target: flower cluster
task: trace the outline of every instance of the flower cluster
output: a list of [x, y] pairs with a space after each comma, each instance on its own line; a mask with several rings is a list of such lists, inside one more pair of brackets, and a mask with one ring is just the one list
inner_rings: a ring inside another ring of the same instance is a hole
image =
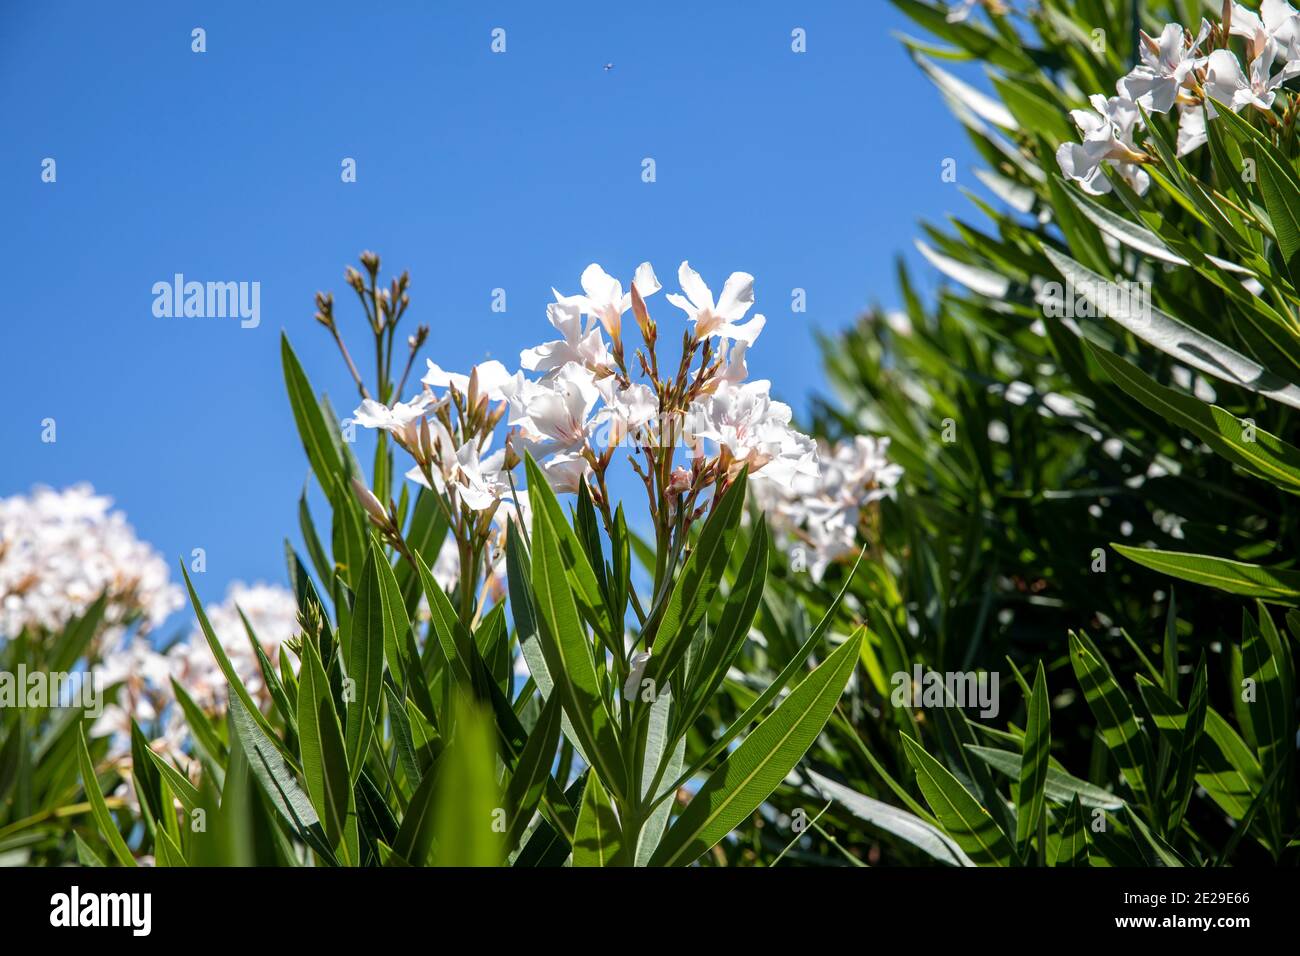
[[60, 491], [37, 487], [31, 495], [0, 499], [0, 638], [15, 637], [25, 629], [53, 635], [105, 593], [108, 597], [104, 619], [110, 638], [135, 624], [143, 632], [162, 622], [181, 602], [180, 590], [170, 583], [166, 563], [149, 545], [139, 540], [121, 512], [110, 511], [111, 499], [96, 495], [90, 486], [82, 484]]
[[829, 564], [858, 551], [865, 535], [863, 526], [872, 503], [892, 494], [903, 473], [902, 467], [889, 461], [887, 454], [890, 439], [859, 435], [830, 447], [824, 446], [820, 450], [821, 472], [815, 476], [799, 476], [789, 485], [772, 482], [754, 483], [755, 496], [773, 530], [784, 539], [782, 546], [794, 556], [802, 555], [813, 580], [820, 582]]
[[[1270, 114], [1280, 86], [1300, 71], [1300, 14], [1284, 0], [1263, 0], [1259, 15], [1237, 3], [1226, 5], [1222, 24], [1212, 25], [1204, 18], [1195, 36], [1178, 23], [1167, 24], [1157, 38], [1140, 32], [1141, 63], [1116, 83], [1117, 96], [1092, 95], [1091, 110], [1075, 110], [1070, 113], [1082, 136], [1082, 142], [1062, 144], [1055, 155], [1064, 176], [1079, 182], [1088, 194], [1103, 195], [1112, 189], [1103, 167], [1109, 165], [1139, 194], [1145, 193], [1151, 179], [1141, 166], [1153, 159], [1136, 145], [1135, 134], [1143, 126], [1142, 113], [1167, 113], [1177, 108], [1179, 118], [1177, 155], [1186, 155], [1207, 141], [1206, 122], [1217, 117], [1216, 102], [1236, 112], [1248, 106]], [[1249, 67], [1246, 71], [1228, 44], [1230, 36], [1244, 37]]]
[[[356, 424], [385, 431], [414, 459], [406, 477], [439, 494], [446, 504], [460, 569], [486, 549], [485, 567], [469, 567], [469, 579], [484, 571], [497, 580], [506, 519], [527, 510], [526, 492], [518, 490], [514, 471], [527, 452], [556, 492], [576, 493], [584, 485], [609, 526], [613, 521], [605, 475], [620, 448], [644, 484], [660, 545], [681, 544], [689, 527], [746, 467], [757, 482], [793, 489], [796, 480], [815, 480], [819, 475], [816, 444], [791, 426], [791, 408], [772, 399], [767, 380], [749, 381], [746, 356], [767, 322], [762, 315], [748, 316], [754, 302], [752, 275], [736, 271], [726, 280], [718, 297], [685, 261], [677, 271], [681, 292], [664, 295], [685, 316], [680, 355], [673, 364], [661, 354], [659, 329], [645, 303], [662, 288], [649, 262], [638, 267], [628, 288], [595, 263], [581, 274], [579, 295], [556, 294], [546, 314], [558, 337], [520, 353], [520, 369], [512, 373], [497, 361], [482, 362], [465, 375], [449, 372], [429, 360], [421, 393], [389, 405], [366, 397], [353, 414]], [[396, 549], [403, 549], [393, 504], [384, 505], [359, 481], [354, 490], [373, 521]], [[628, 354], [623, 321], [631, 313], [645, 345]], [[502, 424], [508, 433], [499, 448], [496, 432]]]

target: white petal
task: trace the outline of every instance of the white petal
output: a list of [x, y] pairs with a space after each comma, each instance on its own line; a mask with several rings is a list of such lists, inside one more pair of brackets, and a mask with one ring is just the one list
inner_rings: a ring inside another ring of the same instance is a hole
[[754, 276], [743, 272], [734, 272], [727, 278], [715, 311], [729, 322], [741, 320], [754, 303], [753, 286]]
[[696, 310], [713, 309], [714, 305], [712, 294], [697, 272], [690, 267], [688, 261], [683, 260], [679, 268], [679, 283]]

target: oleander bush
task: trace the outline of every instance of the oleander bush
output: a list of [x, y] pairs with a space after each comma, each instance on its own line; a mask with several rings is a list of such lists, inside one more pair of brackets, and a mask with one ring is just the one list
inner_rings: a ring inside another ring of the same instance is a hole
[[[288, 591], [235, 590], [221, 607], [205, 608], [189, 586], [195, 632], [164, 642], [148, 629], [177, 599], [158, 575], [88, 577], [76, 602], [37, 601], [64, 533], [30, 501], [0, 509], [0, 670], [84, 667], [108, 694], [94, 721], [80, 705], [0, 710], [0, 858], [11, 862], [420, 866], [1240, 866], [1294, 864], [1298, 856], [1296, 647], [1300, 644], [1300, 15], [1284, 3], [894, 1], [924, 35], [900, 37], [982, 158], [966, 171], [935, 157], [941, 188], [952, 189], [954, 218], [923, 226], [918, 248], [943, 285], [934, 297], [899, 263], [899, 310], [872, 308], [851, 329], [823, 340], [827, 387], [810, 408], [805, 432], [745, 363], [766, 321], [751, 315], [755, 280], [734, 272], [716, 295], [685, 261], [668, 295], [648, 263], [626, 286], [594, 264], [546, 314], [558, 337], [521, 353], [518, 372], [487, 361], [463, 374], [416, 362], [439, 338], [407, 320], [411, 280], [383, 282], [379, 257], [345, 273], [356, 305], [343, 310], [329, 293], [315, 299], [322, 331], [335, 341], [359, 403], [349, 415], [316, 391], [287, 338], [281, 342], [285, 383], [311, 485], [285, 523]], [[83, 510], [74, 501], [54, 511], [60, 529]]]

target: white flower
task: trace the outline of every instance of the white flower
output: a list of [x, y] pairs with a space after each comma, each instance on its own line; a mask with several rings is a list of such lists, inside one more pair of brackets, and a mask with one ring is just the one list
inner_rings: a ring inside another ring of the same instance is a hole
[[583, 453], [568, 453], [554, 455], [541, 464], [541, 470], [551, 488], [557, 493], [577, 493], [584, 476], [591, 471], [590, 464]]
[[499, 451], [481, 459], [478, 446], [473, 440], [461, 446], [457, 451], [455, 470], [449, 484], [466, 506], [475, 511], [482, 511], [490, 508], [509, 493], [509, 486], [502, 473], [505, 451]]
[[521, 352], [520, 363], [524, 370], [551, 373], [570, 363], [576, 363], [594, 371], [609, 367], [610, 357], [599, 326], [594, 322], [589, 322], [584, 330], [581, 315], [585, 300], [582, 296], [564, 297], [555, 291], [557, 301], [547, 307], [547, 319], [564, 337]]
[[1200, 29], [1189, 45], [1186, 41], [1184, 27], [1175, 23], [1166, 24], [1158, 40], [1140, 31], [1140, 54], [1143, 62], [1118, 82], [1117, 87], [1122, 98], [1133, 101], [1149, 111], [1165, 113], [1172, 109], [1181, 89], [1189, 85], [1193, 73], [1204, 61], [1195, 54], [1210, 32], [1210, 24], [1203, 18]]
[[1230, 34], [1246, 37], [1250, 44], [1250, 53], [1253, 58], [1260, 54], [1269, 40], [1275, 40], [1275, 55], [1285, 55], [1288, 60], [1297, 58], [1296, 46], [1300, 41], [1300, 15], [1284, 0], [1262, 0], [1259, 15], [1237, 3], [1232, 4]]
[[1094, 195], [1110, 192], [1111, 185], [1101, 168], [1104, 162], [1111, 162], [1140, 195], [1149, 187], [1149, 176], [1137, 163], [1143, 156], [1134, 149], [1131, 133], [1141, 117], [1133, 103], [1121, 97], [1106, 97], [1096, 94], [1089, 98], [1093, 111], [1072, 110], [1071, 115], [1084, 138], [1082, 143], [1065, 143], [1059, 147], [1055, 157], [1065, 177], [1079, 181], [1084, 191]]
[[657, 419], [659, 412], [659, 401], [653, 390], [643, 384], [632, 384], [624, 388], [619, 388], [614, 379], [610, 378], [596, 384], [603, 397], [604, 405], [594, 418], [594, 425], [608, 425], [608, 433], [604, 442], [608, 447], [619, 444], [629, 435], [642, 435], [642, 430]]
[[[584, 270], [580, 279], [584, 291], [583, 302], [583, 311], [600, 322], [607, 333], [617, 341], [621, 333], [621, 319], [632, 304], [631, 292], [624, 293], [620, 282], [606, 273], [598, 264], [593, 263]], [[643, 300], [662, 288], [649, 262], [643, 262], [636, 270], [633, 282]]]
[[762, 474], [752, 485], [754, 496], [774, 531], [787, 539], [787, 546], [795, 540], [806, 546], [803, 556], [814, 579], [820, 581], [830, 564], [859, 550], [858, 527], [864, 505], [893, 494], [903, 470], [887, 458], [889, 439], [859, 435], [832, 448], [822, 447], [819, 457], [820, 472], [814, 476], [799, 474], [788, 486], [762, 480]]
[[355, 423], [367, 428], [384, 429], [400, 438], [409, 434], [409, 429], [425, 416], [429, 410], [435, 403], [434, 396], [426, 390], [415, 396], [405, 403], [399, 402], [390, 407], [367, 397], [354, 411], [352, 417]]
[[[1275, 59], [1276, 41], [1269, 37], [1264, 43], [1258, 55], [1251, 63], [1249, 78], [1244, 74], [1234, 54], [1227, 50], [1215, 50], [1209, 56], [1204, 87], [1207, 95], [1214, 100], [1228, 105], [1235, 113], [1249, 104], [1263, 111], [1270, 111], [1278, 88], [1287, 80], [1300, 73], [1300, 60], [1288, 61], [1277, 74], [1269, 76]], [[1213, 104], [1206, 103], [1212, 118], [1215, 114]]]
[[549, 451], [572, 451], [586, 445], [593, 407], [600, 398], [600, 392], [590, 371], [578, 363], [566, 363], [552, 376], [539, 382], [527, 381], [520, 372], [504, 392], [510, 409], [509, 425], [519, 427], [525, 443], [535, 455]]
[[[474, 366], [471, 373], [476, 373], [477, 396], [486, 396], [490, 401], [499, 401], [503, 399], [502, 388], [513, 377], [499, 361], [491, 360]], [[432, 388], [447, 388], [453, 385], [463, 395], [468, 395], [471, 375], [447, 372], [431, 360], [427, 360], [428, 371], [421, 381]]]
[[641, 681], [651, 656], [651, 651], [634, 653], [628, 675], [623, 688], [623, 697], [628, 700], [633, 700], [637, 697], [640, 690]]
[[752, 274], [733, 272], [725, 282], [720, 299], [715, 303], [711, 291], [687, 261], [683, 261], [679, 269], [679, 282], [686, 295], [667, 294], [668, 301], [684, 310], [695, 326], [694, 335], [696, 342], [712, 336], [743, 341], [752, 345], [764, 325], [762, 321], [755, 320], [743, 325], [737, 325], [754, 303]]
[[729, 452], [733, 460], [729, 473], [733, 476], [747, 463], [751, 474], [765, 473], [768, 479], [788, 485], [798, 473], [817, 474], [816, 448], [812, 440], [789, 427], [792, 416], [789, 406], [771, 399], [769, 394], [770, 382], [761, 380], [743, 385], [723, 384], [714, 393], [692, 403], [687, 422], [687, 432], [691, 441], [711, 440]]
[[1207, 143], [1206, 115], [1201, 105], [1180, 105], [1176, 152], [1180, 158]]
[[110, 512], [111, 499], [96, 495], [90, 485], [81, 484], [60, 492], [38, 486], [30, 497], [18, 496], [0, 499], [0, 639], [15, 637], [26, 628], [51, 633], [59, 631], [74, 618], [82, 615], [101, 594], [107, 594], [105, 643], [118, 639], [126, 626], [137, 620], [142, 631], [158, 625], [181, 604], [181, 593], [169, 580], [167, 563], [147, 544], [139, 540], [121, 512]]

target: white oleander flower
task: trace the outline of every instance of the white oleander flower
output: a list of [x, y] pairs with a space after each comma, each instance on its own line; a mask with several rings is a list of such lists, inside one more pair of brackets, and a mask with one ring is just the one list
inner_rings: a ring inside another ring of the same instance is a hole
[[166, 562], [147, 544], [138, 539], [123, 513], [111, 510], [111, 498], [96, 495], [87, 483], [59, 491], [39, 486], [29, 495], [0, 499], [0, 638], [13, 637], [26, 628], [51, 634], [60, 631], [73, 619], [82, 615], [101, 594], [107, 594], [105, 644], [115, 641], [127, 626], [137, 623], [142, 633], [158, 625], [182, 603], [179, 589], [170, 582]]
[[1132, 133], [1141, 118], [1133, 102], [1121, 97], [1106, 98], [1098, 93], [1089, 98], [1093, 110], [1072, 110], [1071, 115], [1084, 138], [1082, 143], [1063, 143], [1055, 155], [1065, 177], [1078, 181], [1086, 193], [1097, 195], [1108, 193], [1112, 186], [1102, 170], [1103, 163], [1111, 163], [1140, 195], [1149, 187], [1149, 176], [1137, 163], [1145, 157], [1134, 148]]
[[552, 452], [573, 452], [586, 446], [592, 425], [592, 413], [601, 396], [593, 374], [581, 364], [570, 362], [558, 369], [555, 374], [540, 381], [526, 380], [520, 372], [504, 392], [510, 411], [508, 425], [518, 427], [524, 444], [536, 457]]
[[1167, 113], [1172, 109], [1181, 91], [1189, 87], [1194, 78], [1193, 71], [1203, 65], [1205, 59], [1197, 55], [1199, 48], [1211, 31], [1209, 22], [1203, 18], [1197, 37], [1187, 41], [1185, 29], [1179, 24], [1171, 23], [1165, 26], [1158, 39], [1154, 39], [1144, 32], [1140, 32], [1141, 41], [1139, 48], [1142, 62], [1118, 82], [1117, 88], [1121, 98], [1132, 101], [1150, 112]]
[[1257, 57], [1264, 49], [1269, 40], [1275, 41], [1274, 56], [1285, 56], [1288, 60], [1297, 58], [1297, 47], [1300, 43], [1300, 15], [1286, 0], [1262, 0], [1259, 15], [1238, 3], [1232, 3], [1230, 34], [1248, 38], [1251, 58]]
[[[631, 292], [624, 292], [620, 282], [606, 273], [598, 264], [593, 263], [584, 270], [580, 279], [584, 294], [582, 298], [582, 310], [599, 322], [606, 332], [616, 341], [620, 336], [622, 317], [632, 306]], [[659, 290], [661, 286], [649, 262], [643, 262], [636, 270], [633, 282], [643, 300]]]
[[562, 338], [522, 351], [520, 355], [520, 365], [525, 370], [551, 374], [572, 362], [594, 371], [609, 369], [611, 359], [598, 322], [589, 320], [585, 328], [582, 319], [582, 311], [586, 303], [583, 296], [564, 297], [555, 291], [557, 301], [547, 307], [547, 317], [552, 326], [561, 333]]
[[711, 440], [730, 454], [733, 462], [729, 470], [732, 478], [746, 464], [752, 475], [765, 474], [768, 480], [789, 485], [797, 474], [816, 474], [816, 449], [813, 441], [790, 427], [792, 412], [788, 405], [772, 400], [769, 394], [770, 382], [761, 380], [741, 385], [724, 384], [713, 393], [692, 403], [686, 425], [688, 436], [692, 441]]
[[[1276, 41], [1269, 37], [1250, 65], [1249, 77], [1244, 73], [1235, 55], [1230, 50], [1216, 50], [1209, 55], [1204, 87], [1208, 97], [1227, 105], [1234, 113], [1249, 105], [1266, 112], [1271, 110], [1278, 88], [1290, 78], [1300, 73], [1300, 60], [1290, 60], [1275, 74], [1271, 73], [1276, 51]], [[1213, 104], [1207, 102], [1206, 107], [1212, 118], [1215, 114]]]
[[486, 396], [492, 403], [503, 400], [502, 388], [513, 378], [501, 362], [492, 359], [472, 367], [471, 374], [462, 374], [445, 371], [431, 360], [426, 360], [428, 370], [421, 381], [431, 388], [448, 388], [453, 386], [463, 395], [468, 395], [471, 376], [476, 375], [477, 397]]
[[694, 323], [694, 339], [699, 341], [711, 336], [741, 341], [752, 345], [765, 323], [756, 319], [742, 325], [738, 324], [754, 303], [753, 276], [742, 272], [733, 272], [726, 280], [720, 298], [715, 302], [711, 291], [687, 261], [683, 261], [679, 269], [679, 281], [685, 295], [673, 293], [666, 296], [669, 301], [686, 312], [689, 320]]

